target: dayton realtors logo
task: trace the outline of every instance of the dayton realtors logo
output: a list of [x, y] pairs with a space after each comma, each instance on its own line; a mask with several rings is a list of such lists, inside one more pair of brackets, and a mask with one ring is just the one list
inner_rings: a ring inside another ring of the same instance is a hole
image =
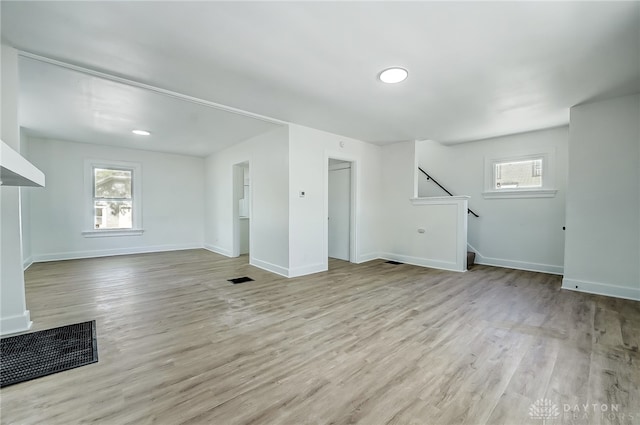
[[542, 420], [542, 425], [546, 425], [546, 421], [550, 419], [554, 419], [561, 415], [557, 405], [548, 399], [540, 399], [535, 402], [529, 407], [529, 416], [533, 419]]
[[632, 421], [638, 418], [637, 412], [620, 412], [620, 404], [587, 403], [585, 404], [563, 404], [563, 417], [574, 421], [579, 420], [584, 420], [588, 421], [592, 419], [597, 418], [602, 423], [622, 422], [627, 420]]
[[624, 413], [620, 411], [620, 405], [616, 404], [589, 403], [583, 404], [561, 404], [562, 412], [557, 404], [548, 399], [539, 399], [530, 405], [529, 410], [529, 416], [535, 420], [542, 420], [542, 425], [547, 425], [549, 421], [557, 419], [562, 415], [562, 419], [574, 421], [584, 421], [588, 422], [593, 419], [597, 419], [603, 423], [611, 423], [619, 421], [631, 420], [632, 421], [640, 417], [637, 412], [632, 413], [628, 412]]

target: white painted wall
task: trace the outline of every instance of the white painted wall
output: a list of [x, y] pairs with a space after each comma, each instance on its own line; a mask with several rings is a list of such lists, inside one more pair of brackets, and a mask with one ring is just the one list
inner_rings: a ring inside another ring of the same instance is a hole
[[[353, 250], [355, 262], [364, 262], [378, 257], [379, 244], [381, 164], [380, 147], [357, 140], [297, 125], [289, 125], [289, 174], [289, 219], [290, 275], [295, 276], [327, 270], [328, 264], [327, 212], [328, 170], [328, 158], [347, 160], [353, 162], [355, 182], [355, 227], [352, 226], [353, 238]], [[305, 192], [305, 198], [298, 197], [300, 190]]]
[[[460, 257], [465, 252], [466, 242], [466, 223], [459, 224], [458, 218], [465, 219], [464, 210], [467, 201], [451, 201], [428, 205], [414, 205], [410, 200], [416, 196], [416, 142], [403, 142], [382, 147], [382, 155], [384, 159], [382, 167], [382, 202], [379, 207], [383, 214], [383, 225], [377, 230], [383, 234], [381, 257], [387, 259], [418, 265], [461, 271], [465, 269], [466, 259]], [[462, 251], [458, 245], [459, 237], [464, 237]], [[417, 229], [425, 229], [424, 233], [419, 233]]]
[[289, 200], [288, 196], [289, 178], [289, 156], [288, 127], [282, 126], [212, 155], [206, 159], [205, 196], [206, 200], [205, 219], [205, 247], [215, 252], [229, 256], [233, 254], [234, 234], [234, 211], [236, 211], [233, 193], [233, 166], [249, 160], [251, 210], [250, 215], [250, 264], [287, 276], [289, 267]]
[[567, 225], [564, 288], [640, 300], [640, 95], [634, 95], [577, 106], [571, 109], [570, 120], [569, 165], [569, 193], [567, 201]]
[[[31, 325], [30, 314], [26, 307], [23, 268], [20, 211], [20, 188], [14, 187], [0, 186], [0, 193], [0, 330], [0, 334], [6, 334], [18, 332], [29, 329]], [[0, 48], [1, 110], [1, 120], [0, 132], [2, 140], [10, 147], [19, 153], [21, 148], [19, 123], [18, 118], [18, 102], [19, 80], [17, 51], [3, 43]]]
[[[568, 126], [553, 129], [513, 135], [462, 144], [447, 146], [431, 141], [417, 143], [418, 162], [425, 170], [455, 195], [470, 195], [469, 207], [481, 217], [468, 216], [468, 242], [477, 252], [476, 263], [562, 274], [564, 261], [564, 237], [565, 201], [567, 192]], [[484, 199], [482, 194], [484, 190], [485, 158], [512, 157], [548, 152], [555, 156], [553, 163], [557, 193], [554, 198], [504, 199]], [[423, 175], [418, 175], [419, 196], [440, 196], [447, 195]]]
[[[27, 143], [29, 147], [29, 160], [44, 172], [47, 178], [46, 189], [31, 192], [30, 206], [32, 254], [34, 261], [40, 261], [192, 248], [203, 247], [204, 219], [204, 162], [201, 158], [57, 140], [31, 138]], [[84, 185], [84, 173], [85, 159], [91, 159], [134, 162], [142, 164], [142, 226], [144, 233], [139, 236], [127, 236], [86, 238], [82, 234], [85, 224], [86, 203]]]
[[[40, 190], [42, 188], [30, 187], [21, 187], [20, 190], [21, 208], [21, 212], [20, 216], [21, 220], [22, 242], [22, 251], [23, 265], [25, 269], [32, 263], [31, 232], [30, 204], [31, 194], [34, 191]], [[20, 151], [23, 156], [27, 158], [29, 157], [28, 148], [28, 137], [22, 128], [21, 130], [20, 135], [21, 140]]]

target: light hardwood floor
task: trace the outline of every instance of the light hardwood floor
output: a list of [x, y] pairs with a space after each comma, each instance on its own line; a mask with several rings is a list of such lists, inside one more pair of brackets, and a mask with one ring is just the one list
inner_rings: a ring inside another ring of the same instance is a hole
[[[184, 424], [543, 424], [529, 415], [531, 404], [545, 397], [559, 408], [559, 417], [549, 417], [545, 424], [640, 424], [640, 303], [561, 290], [561, 277], [478, 265], [465, 274], [392, 264], [378, 260], [359, 265], [331, 260], [329, 272], [287, 280], [248, 265], [246, 256], [233, 260], [202, 250], [184, 251], [34, 264], [26, 272], [27, 302], [36, 330], [96, 319], [100, 362], [10, 387], [1, 390], [1, 424]], [[233, 286], [225, 279], [248, 275], [256, 281]], [[602, 413], [603, 405], [618, 410]], [[571, 405], [572, 412], [564, 412], [564, 404]]]

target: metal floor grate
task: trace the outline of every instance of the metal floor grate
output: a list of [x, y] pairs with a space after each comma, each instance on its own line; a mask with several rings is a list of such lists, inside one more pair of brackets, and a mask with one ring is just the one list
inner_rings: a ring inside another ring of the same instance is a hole
[[233, 284], [238, 284], [247, 282], [254, 281], [254, 280], [250, 278], [245, 276], [246, 277], [243, 277], [232, 279], [227, 280]]
[[4, 387], [93, 363], [98, 361], [95, 321], [84, 322], [0, 339], [0, 387]]

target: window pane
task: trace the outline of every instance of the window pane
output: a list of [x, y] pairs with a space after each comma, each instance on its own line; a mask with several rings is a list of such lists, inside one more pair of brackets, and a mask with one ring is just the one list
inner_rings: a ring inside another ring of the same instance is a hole
[[131, 190], [132, 170], [122, 170], [110, 169], [94, 168], [95, 183], [94, 194], [95, 198], [126, 198], [131, 199]]
[[542, 159], [531, 159], [533, 160], [506, 162], [496, 163], [494, 171], [494, 188], [499, 189], [542, 188]]
[[132, 201], [110, 201], [100, 200], [98, 201], [94, 201], [94, 229], [132, 229]]

